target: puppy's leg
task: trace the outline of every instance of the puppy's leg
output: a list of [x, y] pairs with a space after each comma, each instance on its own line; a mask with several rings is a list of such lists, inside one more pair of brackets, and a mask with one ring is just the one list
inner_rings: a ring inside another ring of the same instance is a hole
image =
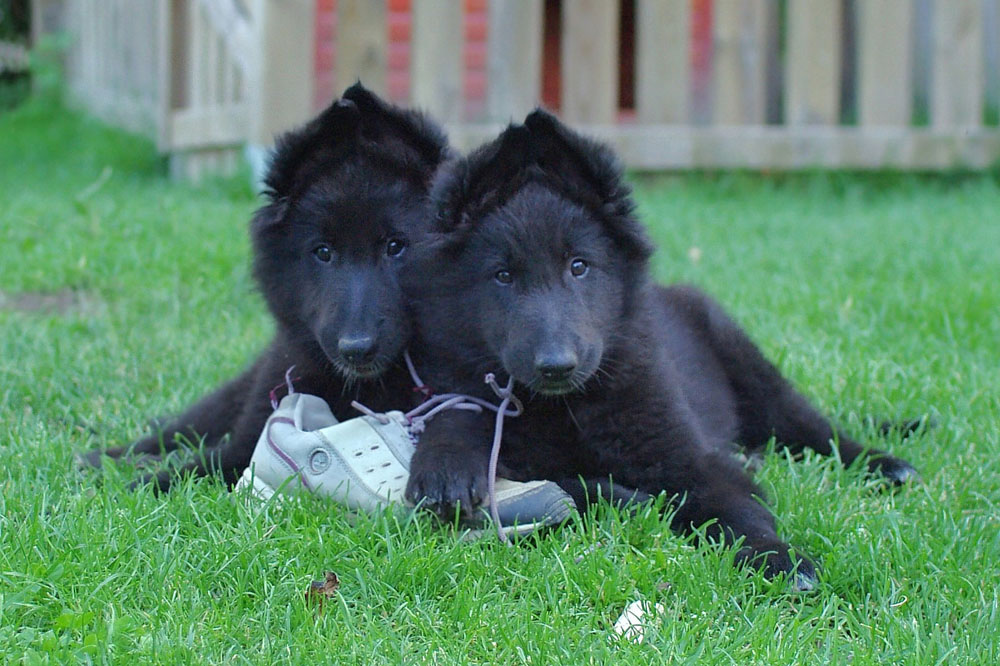
[[737, 399], [740, 427], [739, 442], [750, 448], [763, 446], [772, 436], [793, 454], [800, 454], [805, 447], [824, 455], [832, 455], [835, 440], [843, 465], [849, 466], [860, 456], [866, 456], [867, 469], [881, 474], [893, 483], [903, 483], [918, 479], [919, 475], [911, 464], [876, 448], [867, 450], [845, 433], [835, 429], [823, 415], [809, 403], [762, 353], [745, 332], [709, 297], [692, 288], [680, 288], [670, 291], [670, 297], [683, 304], [693, 325], [700, 329], [715, 355], [721, 362]]
[[229, 438], [216, 446], [205, 449], [197, 459], [176, 468], [142, 476], [132, 487], [151, 483], [157, 491], [167, 491], [174, 480], [186, 474], [192, 474], [197, 477], [219, 474], [227, 485], [233, 486], [242, 472], [249, 464], [258, 440], [266, 422], [273, 410], [268, 397], [269, 384], [258, 377], [252, 382], [251, 387], [244, 394], [242, 408], [234, 424]]
[[730, 544], [742, 539], [736, 562], [759, 568], [769, 577], [789, 575], [796, 587], [805, 590], [815, 586], [816, 568], [806, 557], [792, 555], [790, 546], [778, 537], [773, 516], [760, 499], [763, 495], [731, 455], [713, 448], [703, 441], [681, 398], [676, 393], [672, 395], [669, 381], [651, 394], [619, 394], [629, 409], [621, 419], [604, 419], [601, 429], [583, 433], [583, 440], [598, 453], [605, 452], [602, 464], [609, 469], [615, 480], [652, 495], [664, 491], [672, 498], [673, 514], [672, 527], [677, 531], [686, 532], [703, 527], [708, 538]]
[[597, 478], [567, 478], [555, 480], [557, 484], [570, 495], [581, 512], [587, 507], [593, 506], [602, 500], [620, 508], [626, 509], [637, 506], [652, 500], [654, 496], [646, 492], [617, 483], [610, 477], [599, 477]]
[[467, 515], [471, 515], [475, 508], [481, 504], [488, 494], [487, 478], [494, 417], [492, 413], [477, 413], [457, 410], [443, 412], [427, 423], [410, 464], [410, 474], [405, 493], [407, 500], [433, 511], [446, 520], [453, 518], [456, 505]]
[[792, 548], [777, 536], [774, 518], [763, 502], [763, 494], [730, 455], [720, 452], [712, 452], [688, 468], [689, 477], [673, 518], [673, 528], [684, 531], [708, 523], [705, 532], [706, 536], [730, 544], [742, 537], [743, 541], [736, 557], [736, 563], [761, 569], [769, 579], [783, 573], [788, 576], [797, 590], [810, 590], [815, 586], [817, 576], [815, 564], [800, 553], [792, 554]]
[[227, 382], [210, 394], [204, 397], [179, 416], [158, 427], [156, 432], [127, 445], [113, 448], [103, 451], [96, 449], [81, 456], [82, 461], [91, 466], [100, 467], [103, 455], [116, 460], [124, 457], [135, 456], [137, 462], [156, 460], [162, 455], [176, 450], [184, 445], [185, 439], [193, 443], [203, 442], [205, 447], [215, 447], [227, 433], [231, 432], [243, 408], [243, 404], [253, 381], [256, 366], [251, 366], [239, 376]]

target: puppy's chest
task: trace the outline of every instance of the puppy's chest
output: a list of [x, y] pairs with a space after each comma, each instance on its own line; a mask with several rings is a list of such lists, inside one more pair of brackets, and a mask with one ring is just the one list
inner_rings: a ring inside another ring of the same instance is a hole
[[596, 460], [582, 440], [580, 430], [567, 409], [534, 409], [529, 402], [522, 416], [505, 421], [501, 458], [502, 462], [524, 480], [543, 478], [560, 478], [582, 474], [587, 475], [595, 473]]

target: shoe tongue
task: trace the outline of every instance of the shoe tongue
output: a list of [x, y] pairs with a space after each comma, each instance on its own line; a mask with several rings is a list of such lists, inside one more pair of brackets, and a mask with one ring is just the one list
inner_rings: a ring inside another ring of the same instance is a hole
[[286, 400], [295, 399], [292, 416], [296, 428], [305, 431], [313, 431], [336, 425], [338, 421], [331, 411], [327, 403], [319, 397], [308, 394], [296, 393], [286, 397]]

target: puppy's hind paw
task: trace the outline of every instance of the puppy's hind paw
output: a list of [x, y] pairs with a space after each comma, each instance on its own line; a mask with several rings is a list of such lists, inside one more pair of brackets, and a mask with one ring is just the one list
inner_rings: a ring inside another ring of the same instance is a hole
[[889, 455], [879, 455], [871, 458], [868, 463], [869, 471], [873, 474], [880, 476], [894, 486], [898, 486], [921, 483], [921, 477], [915, 467], [905, 460]]
[[148, 485], [155, 494], [159, 494], [169, 491], [176, 475], [172, 470], [166, 470], [155, 473], [149, 473], [143, 474], [127, 485], [129, 492], [134, 492]]
[[[792, 575], [790, 578], [790, 586], [793, 592], [808, 592], [813, 590], [818, 584], [818, 579], [816, 571], [811, 563], [804, 560]], [[809, 566], [801, 566], [807, 564]]]
[[75, 461], [78, 469], [82, 470], [91, 469], [103, 469], [106, 458], [112, 461], [124, 461], [136, 467], [147, 467], [160, 463], [163, 458], [159, 455], [148, 453], [141, 453], [133, 454], [129, 447], [117, 447], [108, 450], [94, 449], [84, 453], [80, 453], [75, 456]]

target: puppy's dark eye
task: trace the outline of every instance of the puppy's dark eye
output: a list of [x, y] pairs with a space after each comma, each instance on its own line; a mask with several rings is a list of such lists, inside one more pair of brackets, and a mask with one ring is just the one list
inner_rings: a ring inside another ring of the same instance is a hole
[[332, 258], [332, 252], [329, 246], [322, 244], [313, 249], [313, 254], [318, 260], [324, 263], [330, 262]]
[[578, 277], [583, 277], [590, 270], [587, 262], [579, 258], [575, 258], [570, 264], [570, 271], [573, 276]]
[[513, 277], [509, 270], [501, 270], [497, 271], [494, 277], [497, 282], [503, 285], [510, 285], [513, 281]]
[[406, 247], [405, 241], [398, 239], [390, 239], [386, 244], [385, 253], [391, 257], [396, 257], [402, 254]]

